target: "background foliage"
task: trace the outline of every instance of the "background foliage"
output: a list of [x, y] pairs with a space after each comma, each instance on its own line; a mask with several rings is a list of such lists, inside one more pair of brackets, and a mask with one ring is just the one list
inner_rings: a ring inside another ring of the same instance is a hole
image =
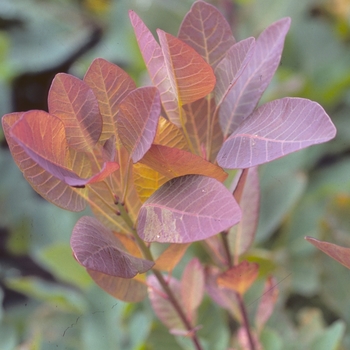
[[[303, 236], [308, 235], [349, 247], [348, 216], [350, 205], [349, 157], [350, 141], [350, 46], [350, 3], [345, 0], [307, 0], [298, 2], [291, 0], [219, 0], [211, 2], [222, 10], [232, 25], [236, 38], [241, 39], [257, 34], [274, 21], [284, 16], [291, 16], [292, 22], [280, 67], [262, 102], [286, 96], [298, 96], [312, 99], [323, 105], [338, 129], [337, 137], [332, 142], [296, 153], [260, 168], [262, 193], [261, 214], [256, 242], [247, 259], [260, 263], [262, 276], [273, 273], [279, 283], [280, 294], [276, 309], [263, 335], [265, 349], [350, 349], [350, 332], [345, 328], [350, 321], [349, 271], [304, 241]], [[69, 246], [69, 236], [79, 215], [63, 211], [44, 201], [29, 187], [12, 160], [0, 129], [0, 298], [3, 306], [0, 310], [0, 349], [165, 349], [188, 349], [183, 339], [174, 339], [154, 317], [148, 302], [130, 305], [113, 299], [99, 289], [73, 259]], [[46, 109], [47, 90], [56, 72], [67, 72], [81, 77], [94, 57], [102, 57], [121, 66], [138, 82], [147, 79], [127, 15], [127, 9], [135, 9], [153, 31], [158, 27], [175, 35], [181, 20], [192, 4], [190, 0], [171, 1], [167, 0], [0, 0], [0, 115], [17, 110]], [[207, 331], [198, 334], [206, 339], [208, 349], [226, 349], [229, 337], [225, 327], [226, 314], [206, 299], [200, 310], [199, 320]], [[247, 295], [248, 310], [253, 313], [262, 292], [262, 283], [257, 282]], [[177, 272], [196, 254], [205, 254], [195, 244], [187, 253]]]

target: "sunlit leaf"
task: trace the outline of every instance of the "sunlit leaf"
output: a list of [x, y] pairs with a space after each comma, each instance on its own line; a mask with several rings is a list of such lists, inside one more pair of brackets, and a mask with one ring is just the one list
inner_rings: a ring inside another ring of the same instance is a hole
[[135, 276], [139, 273], [143, 273], [152, 268], [154, 262], [141, 259], [133, 256], [126, 252], [125, 248], [116, 236], [106, 228], [97, 220], [91, 217], [82, 217], [75, 226], [72, 233], [71, 241], [71, 245], [74, 255], [78, 262], [86, 268], [90, 270], [101, 272], [108, 275], [125, 278], [131, 278]]
[[192, 5], [191, 9], [184, 18], [179, 31], [178, 37], [197, 51], [205, 60], [209, 64], [214, 68], [223, 57], [228, 49], [236, 42], [232, 34], [230, 26], [223, 15], [213, 6], [203, 1], [197, 1]]
[[19, 167], [27, 180], [37, 192], [49, 201], [62, 208], [73, 211], [80, 211], [84, 209], [86, 205], [86, 203], [83, 197], [86, 195], [86, 189], [79, 189], [73, 188], [55, 177], [36, 163], [11, 136], [11, 128], [25, 113], [13, 113], [5, 115], [2, 119], [2, 126], [13, 157]]
[[127, 302], [138, 302], [143, 300], [147, 295], [147, 286], [144, 280], [143, 275], [138, 275], [132, 279], [126, 278], [117, 277], [105, 274], [101, 272], [96, 271], [87, 269], [87, 271], [96, 284], [105, 291], [114, 297], [120, 300]]
[[238, 265], [234, 266], [218, 276], [217, 281], [218, 285], [224, 287], [231, 289], [242, 295], [250, 288], [251, 284], [255, 281], [258, 276], [259, 265], [255, 263], [250, 263], [247, 261], [243, 261]]
[[186, 244], [170, 244], [162, 253], [155, 262], [154, 269], [165, 271], [170, 273], [175, 267], [179, 262], [185, 253], [190, 244], [188, 243]]
[[64, 123], [67, 141], [69, 146], [80, 151], [84, 151], [91, 152], [93, 148], [99, 139], [102, 131], [102, 118], [100, 114], [97, 100], [93, 92], [86, 83], [70, 74], [60, 73], [55, 76], [50, 89], [48, 99], [49, 112], [59, 118]]
[[177, 148], [183, 150], [188, 150], [187, 142], [181, 130], [173, 124], [171, 123], [163, 117], [160, 117], [159, 120], [155, 138], [153, 143], [174, 148]]
[[[149, 298], [151, 302], [152, 307], [157, 316], [164, 325], [170, 330], [186, 330], [184, 325], [181, 319], [173, 305], [157, 279], [154, 275], [150, 275], [147, 279], [147, 283], [149, 287], [148, 292]], [[183, 309], [183, 305], [181, 297], [181, 286], [179, 281], [173, 277], [169, 276], [164, 276], [164, 278], [167, 282], [167, 283], [178, 303]]]
[[137, 88], [134, 82], [128, 75], [128, 74], [119, 67], [101, 58], [97, 58], [91, 64], [84, 77], [84, 81], [93, 91], [97, 99], [103, 122], [102, 132], [100, 137], [100, 141], [108, 140], [112, 134], [117, 135], [116, 124], [115, 120], [118, 110], [118, 105], [126, 96], [130, 92]]
[[138, 163], [133, 165], [133, 178], [136, 190], [142, 203], [143, 203], [162, 185], [169, 179], [155, 170], [141, 163]]
[[241, 212], [231, 193], [221, 183], [214, 179], [207, 177], [195, 175], [188, 175], [172, 179], [167, 182], [148, 199], [142, 206], [139, 213], [137, 230], [140, 237], [147, 242], [187, 243], [204, 239], [220, 232], [236, 224], [240, 220]]
[[271, 315], [274, 309], [275, 304], [276, 304], [279, 292], [278, 290], [277, 283], [276, 279], [270, 276], [266, 281], [259, 304], [256, 314], [255, 318], [255, 322], [257, 329], [258, 333], [260, 333], [264, 327], [265, 323], [267, 322]]
[[220, 166], [231, 169], [238, 168], [246, 168], [265, 163], [312, 145], [322, 143], [334, 138], [336, 130], [329, 117], [321, 106], [315, 102], [309, 100], [298, 98], [284, 98], [264, 104], [260, 107], [241, 125], [236, 129], [226, 141], [219, 152], [217, 159]]
[[119, 105], [119, 112], [117, 116], [117, 120], [118, 134], [123, 144], [131, 155], [133, 162], [135, 163], [139, 161], [149, 149], [155, 137], [158, 121], [161, 109], [160, 99], [158, 90], [154, 87], [142, 87], [130, 92]]
[[204, 271], [203, 266], [197, 258], [193, 258], [187, 265], [184, 270], [181, 279], [181, 292], [182, 300], [187, 317], [187, 318], [191, 323], [195, 322], [196, 311], [200, 304], [201, 304], [204, 293], [204, 286], [205, 282]]
[[214, 88], [216, 80], [212, 69], [195, 50], [175, 37], [161, 30], [157, 30], [158, 35], [163, 53], [168, 73], [168, 78], [176, 93], [177, 99], [180, 106], [193, 102], [209, 94]]
[[311, 237], [305, 237], [305, 239], [316, 247], [320, 250], [349, 269], [350, 269], [350, 248], [343, 247], [335, 244], [324, 241], [319, 240]]
[[[227, 236], [230, 249], [233, 255], [240, 256], [249, 250], [254, 240], [258, 224], [260, 201], [260, 195], [259, 176], [257, 167], [253, 167], [253, 168], [242, 170], [248, 174], [243, 186], [240, 200], [235, 197], [239, 204], [242, 211], [242, 219], [238, 224], [231, 228]], [[240, 182], [238, 184], [239, 187]]]
[[233, 88], [230, 91], [230, 97], [225, 99], [224, 103], [220, 107], [220, 123], [223, 128], [223, 132], [225, 137], [231, 134], [234, 130], [235, 126], [240, 125], [240, 123], [252, 113], [266, 88], [270, 82], [280, 62], [285, 37], [289, 29], [290, 23], [290, 18], [284, 18], [274, 23], [262, 32], [257, 40], [253, 54], [246, 67], [235, 83]]
[[149, 150], [140, 161], [142, 163], [157, 171], [168, 178], [171, 178], [189, 174], [195, 174], [202, 175], [214, 178], [221, 182], [225, 180], [228, 174], [221, 168], [194, 154], [176, 148], [172, 148], [165, 146], [153, 144]]

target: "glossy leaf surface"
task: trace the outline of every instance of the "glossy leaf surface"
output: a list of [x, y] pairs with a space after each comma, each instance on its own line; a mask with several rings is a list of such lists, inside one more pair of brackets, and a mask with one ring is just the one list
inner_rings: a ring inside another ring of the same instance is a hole
[[97, 100], [93, 92], [86, 83], [71, 75], [63, 73], [60, 73], [55, 76], [50, 89], [48, 99], [49, 112], [59, 118], [64, 123], [68, 145], [73, 148], [80, 151], [91, 151], [99, 139], [102, 131], [102, 118], [100, 114]]
[[130, 78], [128, 74], [119, 67], [101, 58], [97, 58], [91, 64], [84, 77], [84, 81], [93, 91], [97, 99], [103, 123], [102, 133], [100, 137], [100, 142], [108, 139], [113, 135], [117, 135], [116, 118], [119, 103], [125, 98], [127, 94], [136, 88], [134, 81]]
[[312, 145], [322, 143], [331, 139], [335, 136], [336, 130], [329, 117], [321, 106], [315, 102], [309, 100], [298, 98], [284, 98], [264, 104], [260, 107], [243, 123], [238, 127], [226, 141], [219, 152], [217, 159], [220, 166], [231, 169], [238, 168], [246, 168], [269, 162], [273, 160]]
[[91, 217], [83, 217], [78, 221], [73, 230], [71, 241], [71, 246], [75, 257], [79, 263], [88, 269], [104, 273], [108, 275], [125, 278], [131, 278], [135, 276], [139, 273], [143, 273], [152, 268], [154, 262], [134, 257], [127, 252], [119, 239], [115, 236], [97, 220]]
[[177, 37], [190, 46], [198, 52], [212, 68], [215, 68], [227, 51], [235, 42], [230, 26], [223, 15], [213, 6], [203, 1], [197, 1], [192, 5], [191, 9], [184, 18]]
[[311, 237], [305, 237], [306, 240], [320, 250], [349, 269], [350, 269], [350, 248], [343, 247], [335, 244], [324, 241], [319, 240]]
[[288, 31], [290, 24], [290, 18], [284, 18], [274, 23], [262, 32], [257, 40], [253, 54], [246, 67], [235, 83], [230, 92], [230, 96], [220, 105], [220, 124], [223, 128], [223, 132], [225, 137], [229, 136], [241, 122], [251, 114], [255, 108], [259, 100], [272, 78], [280, 62], [285, 37]]
[[140, 237], [147, 242], [151, 242], [186, 243], [201, 240], [211, 236], [234, 225], [240, 220], [241, 214], [240, 210], [232, 195], [221, 183], [214, 179], [207, 177], [195, 175], [189, 175], [172, 179], [165, 184], [146, 201], [141, 208], [138, 219], [138, 226], [137, 230]]
[[117, 119], [118, 134], [123, 144], [130, 154], [134, 163], [139, 161], [149, 149], [154, 139], [156, 133], [159, 115], [160, 115], [161, 107], [160, 99], [158, 90], [154, 87], [141, 87], [129, 93], [119, 106], [119, 112]]
[[172, 178], [189, 174], [195, 174], [202, 175], [214, 178], [221, 182], [225, 180], [228, 174], [221, 168], [211, 163], [200, 157], [188, 152], [175, 148], [154, 144], [140, 161], [141, 163], [146, 165], [168, 178]]

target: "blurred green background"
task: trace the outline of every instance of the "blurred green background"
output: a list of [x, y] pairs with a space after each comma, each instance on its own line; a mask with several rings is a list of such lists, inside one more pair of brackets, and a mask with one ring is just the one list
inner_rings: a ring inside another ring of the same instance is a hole
[[[307, 235], [350, 247], [350, 18], [350, 0], [212, 0], [213, 4], [220, 8], [232, 26], [236, 39], [256, 36], [273, 21], [288, 15], [292, 21], [280, 67], [271, 85], [263, 97], [264, 101], [287, 96], [300, 96], [317, 101], [325, 108], [338, 129], [337, 138], [331, 142], [296, 153], [260, 168], [262, 192], [261, 216], [255, 245], [247, 258], [261, 264], [261, 279], [249, 292], [246, 298], [249, 313], [254, 313], [260, 296], [263, 279], [270, 273], [277, 277], [280, 294], [275, 311], [263, 334], [263, 344], [267, 350], [309, 349], [313, 350], [350, 349], [350, 271], [318, 251], [302, 238]], [[69, 349], [162, 350], [189, 349], [183, 340], [172, 337], [154, 317], [148, 301], [133, 306], [116, 300], [99, 289], [72, 257], [69, 245], [70, 234], [77, 219], [82, 215], [63, 211], [44, 201], [30, 188], [13, 162], [0, 128], [0, 301], [0, 349], [34, 350]], [[31, 109], [47, 109], [46, 97], [52, 79], [57, 72], [68, 72], [81, 78], [95, 57], [102, 57], [122, 67], [140, 84], [146, 79], [145, 71], [128, 18], [128, 9], [136, 10], [152, 31], [159, 27], [175, 35], [183, 17], [194, 1], [187, 0], [0, 0], [0, 114]], [[205, 326], [200, 333], [206, 349], [227, 350], [230, 335], [226, 327], [227, 315], [207, 299], [200, 308], [199, 322]], [[183, 261], [188, 261], [197, 249], [191, 249]]]

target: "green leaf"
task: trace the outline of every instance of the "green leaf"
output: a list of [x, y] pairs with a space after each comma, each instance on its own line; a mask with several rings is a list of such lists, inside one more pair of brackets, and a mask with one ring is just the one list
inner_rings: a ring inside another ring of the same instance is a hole
[[335, 322], [317, 337], [317, 339], [313, 341], [310, 350], [336, 350], [339, 348], [340, 344], [345, 332], [346, 326], [345, 322], [341, 320]]

